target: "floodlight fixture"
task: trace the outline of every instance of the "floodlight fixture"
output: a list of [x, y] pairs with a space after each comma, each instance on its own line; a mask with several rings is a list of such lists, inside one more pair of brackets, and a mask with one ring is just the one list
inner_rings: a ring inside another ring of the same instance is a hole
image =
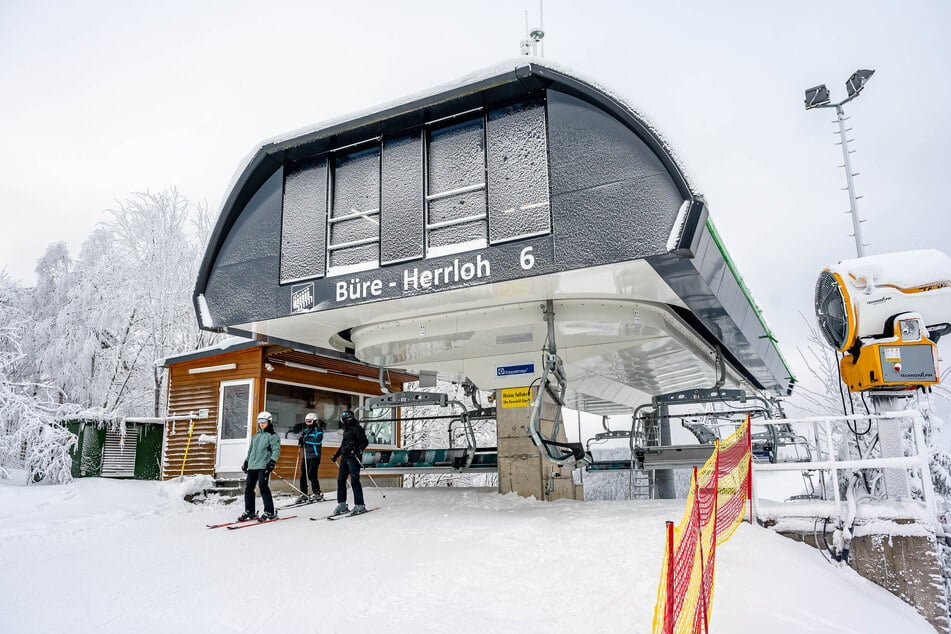
[[860, 69], [854, 72], [847, 81], [846, 84], [847, 91], [850, 99], [855, 97], [864, 87], [870, 77], [874, 74], [875, 70], [864, 69]]
[[835, 108], [837, 116], [838, 131], [843, 155], [843, 166], [846, 172], [847, 189], [849, 194], [850, 204], [850, 213], [852, 217], [853, 229], [853, 236], [855, 240], [857, 256], [862, 258], [865, 254], [860, 220], [857, 208], [857, 197], [855, 193], [853, 178], [856, 174], [852, 171], [849, 146], [843, 105], [857, 97], [875, 71], [870, 69], [859, 69], [852, 74], [846, 83], [848, 96], [840, 101], [833, 103], [827, 86], [822, 84], [806, 90], [804, 104], [806, 110], [818, 108]]
[[824, 84], [805, 90], [805, 96], [804, 105], [807, 110], [818, 107], [821, 107], [829, 103], [830, 99], [830, 93], [825, 84]]

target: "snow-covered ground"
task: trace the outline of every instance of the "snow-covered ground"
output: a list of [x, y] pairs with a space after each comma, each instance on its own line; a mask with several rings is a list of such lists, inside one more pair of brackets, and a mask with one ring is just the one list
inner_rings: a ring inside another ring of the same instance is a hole
[[[377, 632], [650, 632], [666, 519], [679, 520], [682, 501], [544, 503], [482, 489], [386, 489], [366, 488], [368, 506], [381, 509], [366, 516], [334, 522], [306, 520], [332, 511], [331, 501], [295, 509], [297, 519], [235, 531], [205, 528], [206, 524], [232, 520], [242, 509], [234, 504], [191, 505], [178, 498], [184, 486], [166, 483], [85, 479], [66, 485], [24, 487], [0, 480], [0, 631], [6, 633], [61, 632]], [[911, 607], [848, 569], [832, 567], [817, 551], [746, 523], [718, 553], [712, 631], [728, 633], [880, 632], [908, 634], [934, 631]]]

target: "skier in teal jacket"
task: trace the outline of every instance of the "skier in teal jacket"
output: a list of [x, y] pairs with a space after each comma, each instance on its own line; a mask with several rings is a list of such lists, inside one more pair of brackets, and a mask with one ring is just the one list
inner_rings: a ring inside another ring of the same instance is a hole
[[245, 490], [245, 513], [239, 517], [239, 521], [245, 521], [256, 518], [254, 485], [259, 486], [264, 506], [264, 512], [258, 519], [264, 521], [276, 519], [277, 515], [274, 508], [273, 500], [269, 486], [269, 477], [277, 462], [280, 452], [280, 439], [273, 427], [271, 414], [266, 411], [262, 411], [257, 418], [260, 431], [252, 436], [246, 459], [242, 466], [242, 470], [247, 474]]

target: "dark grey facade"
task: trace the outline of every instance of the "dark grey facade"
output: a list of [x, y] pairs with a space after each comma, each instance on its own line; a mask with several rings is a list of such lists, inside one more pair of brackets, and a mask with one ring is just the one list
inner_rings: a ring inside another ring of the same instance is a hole
[[[203, 260], [195, 290], [203, 328], [247, 334], [244, 324], [485, 284], [481, 268], [491, 257], [493, 283], [632, 260], [647, 260], [689, 308], [675, 310], [711, 345], [721, 347], [738, 370], [760, 388], [787, 394], [794, 380], [708, 221], [705, 203], [690, 187], [660, 139], [631, 111], [607, 94], [567, 74], [536, 64], [525, 64], [452, 89], [264, 147], [253, 157], [229, 194]], [[528, 247], [533, 260], [528, 270], [520, 260]], [[294, 344], [314, 348], [313, 341]]]

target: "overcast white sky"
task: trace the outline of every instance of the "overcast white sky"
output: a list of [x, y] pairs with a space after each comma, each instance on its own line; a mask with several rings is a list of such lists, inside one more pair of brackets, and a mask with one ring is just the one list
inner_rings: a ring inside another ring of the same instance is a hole
[[[235, 169], [261, 139], [416, 92], [517, 55], [526, 9], [537, 24], [538, 1], [307, 2], [259, 1], [162, 2], [5, 0], [0, 5], [0, 214], [0, 267], [30, 285], [36, 260], [50, 242], [65, 240], [74, 253], [108, 208], [132, 192], [177, 186], [182, 193], [217, 210]], [[921, 247], [951, 252], [951, 214], [944, 190], [951, 165], [951, 96], [947, 68], [951, 61], [951, 3], [938, 0], [765, 3], [760, 0], [629, 2], [545, 0], [545, 57], [594, 79], [626, 97], [661, 129], [707, 197], [712, 216], [739, 268], [794, 366], [804, 329], [798, 310], [811, 318], [813, 285], [823, 266], [855, 255], [839, 146], [829, 110], [805, 112], [803, 89], [826, 82], [836, 99], [845, 96], [844, 82], [857, 67], [877, 70], [864, 93], [847, 107], [853, 130], [859, 202], [869, 254]]]

